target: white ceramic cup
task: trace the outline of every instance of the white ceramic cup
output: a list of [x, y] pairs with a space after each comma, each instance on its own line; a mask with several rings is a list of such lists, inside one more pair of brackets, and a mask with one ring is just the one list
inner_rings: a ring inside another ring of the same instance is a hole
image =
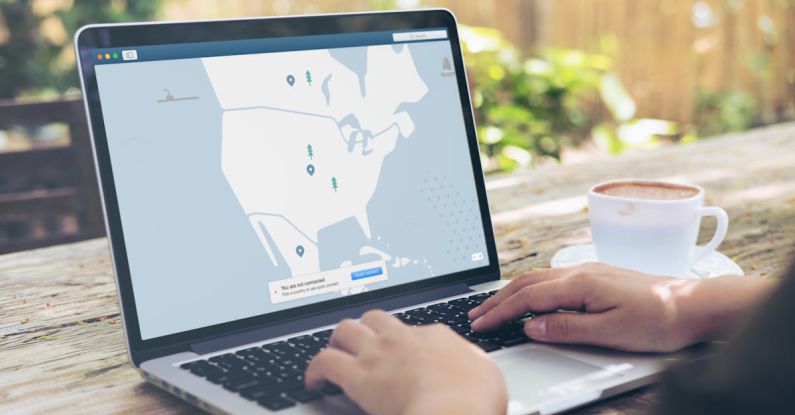
[[[599, 262], [654, 275], [684, 277], [687, 270], [717, 248], [725, 237], [728, 227], [728, 217], [725, 211], [718, 207], [704, 207], [704, 190], [698, 186], [677, 184], [636, 179], [628, 179], [601, 183], [591, 188], [588, 193], [589, 213], [593, 241]], [[679, 199], [653, 199], [608, 195], [595, 191], [619, 183], [640, 183], [664, 184], [687, 187], [697, 191], [693, 196]], [[717, 228], [710, 242], [703, 246], [696, 246], [701, 220], [705, 216], [714, 216], [717, 220]]]

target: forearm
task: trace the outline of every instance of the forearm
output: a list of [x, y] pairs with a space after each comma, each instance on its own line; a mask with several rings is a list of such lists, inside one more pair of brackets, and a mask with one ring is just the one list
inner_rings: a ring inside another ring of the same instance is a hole
[[737, 322], [763, 301], [777, 284], [775, 280], [743, 276], [724, 276], [717, 278], [699, 281], [693, 281], [691, 286], [677, 292], [676, 298], [678, 326], [682, 328], [682, 332], [688, 343], [692, 343], [724, 339], [729, 332], [735, 327]]

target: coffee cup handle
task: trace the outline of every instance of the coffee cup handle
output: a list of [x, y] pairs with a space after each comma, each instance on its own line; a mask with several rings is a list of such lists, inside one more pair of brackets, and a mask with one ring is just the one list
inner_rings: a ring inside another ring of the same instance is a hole
[[691, 266], [693, 266], [708, 255], [708, 254], [717, 249], [719, 245], [723, 242], [727, 232], [729, 219], [727, 214], [721, 207], [700, 207], [698, 213], [700, 217], [714, 216], [717, 221], [717, 226], [714, 234], [711, 240], [704, 246], [697, 246], [691, 261]]

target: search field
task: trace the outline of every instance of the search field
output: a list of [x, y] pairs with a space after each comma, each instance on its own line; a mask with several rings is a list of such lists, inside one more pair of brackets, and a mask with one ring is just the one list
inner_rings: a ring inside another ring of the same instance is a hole
[[435, 30], [431, 31], [406, 32], [398, 33], [393, 33], [393, 41], [398, 42], [419, 41], [426, 40], [445, 39], [447, 38], [447, 34], [446, 30]]

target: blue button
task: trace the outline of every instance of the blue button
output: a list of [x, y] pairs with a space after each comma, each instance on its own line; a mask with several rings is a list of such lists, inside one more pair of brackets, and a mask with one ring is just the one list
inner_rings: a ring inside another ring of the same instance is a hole
[[383, 270], [381, 266], [373, 268], [352, 272], [351, 275], [351, 279], [354, 280], [362, 279], [377, 276], [383, 274]]

